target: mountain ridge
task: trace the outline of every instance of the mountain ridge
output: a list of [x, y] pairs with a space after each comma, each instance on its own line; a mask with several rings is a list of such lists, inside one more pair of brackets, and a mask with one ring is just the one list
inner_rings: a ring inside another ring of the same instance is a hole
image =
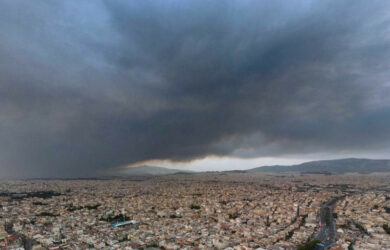
[[152, 166], [146, 165], [142, 165], [142, 166], [123, 168], [117, 171], [116, 175], [136, 176], [145, 176], [167, 175], [171, 174], [188, 173], [192, 173], [192, 171], [183, 170], [167, 168], [163, 167]]
[[353, 158], [342, 158], [344, 159], [325, 160], [311, 161], [299, 164], [292, 165], [286, 166], [280, 165], [266, 166], [258, 167], [247, 170], [247, 172], [273, 172], [277, 173], [284, 172], [327, 172], [335, 174], [353, 173], [368, 174], [378, 172], [390, 172], [390, 160], [386, 159], [375, 159]]

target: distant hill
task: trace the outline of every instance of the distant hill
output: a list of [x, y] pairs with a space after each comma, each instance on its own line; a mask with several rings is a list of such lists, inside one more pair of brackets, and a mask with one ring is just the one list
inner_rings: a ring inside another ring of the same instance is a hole
[[150, 166], [145, 165], [143, 166], [126, 168], [122, 169], [117, 172], [117, 174], [126, 175], [136, 176], [153, 175], [165, 175], [183, 173], [190, 173], [190, 171], [185, 171], [160, 167]]
[[314, 172], [323, 173], [327, 172], [336, 174], [353, 173], [368, 174], [376, 172], [390, 172], [390, 160], [380, 160], [364, 159], [348, 158], [346, 159], [331, 160], [313, 161], [304, 163], [296, 165], [286, 166], [279, 166], [281, 165], [259, 167], [248, 170], [248, 172], [299, 172], [303, 173], [308, 172]]

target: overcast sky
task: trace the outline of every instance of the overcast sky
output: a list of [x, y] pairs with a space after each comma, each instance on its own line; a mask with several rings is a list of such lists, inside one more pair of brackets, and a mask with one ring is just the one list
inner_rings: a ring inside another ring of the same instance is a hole
[[60, 177], [91, 176], [119, 166], [142, 164], [151, 160], [161, 159], [160, 164], [203, 169], [245, 168], [274, 163], [294, 163], [312, 159], [352, 157], [390, 158], [390, 1], [342, 1], [338, 0], [266, 1], [198, 1], [168, 0], [164, 1], [94, 0], [87, 1], [1, 0], [0, 5], [0, 177]]

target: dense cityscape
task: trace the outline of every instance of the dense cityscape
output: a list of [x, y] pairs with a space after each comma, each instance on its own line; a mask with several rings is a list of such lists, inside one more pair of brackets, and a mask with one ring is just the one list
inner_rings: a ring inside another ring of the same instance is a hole
[[179, 174], [160, 176], [143, 176], [121, 179], [37, 180], [12, 180], [0, 182], [0, 248], [5, 249], [227, 249], [390, 249], [390, 176], [386, 174], [372, 175], [281, 174], [213, 172], [215, 173]]

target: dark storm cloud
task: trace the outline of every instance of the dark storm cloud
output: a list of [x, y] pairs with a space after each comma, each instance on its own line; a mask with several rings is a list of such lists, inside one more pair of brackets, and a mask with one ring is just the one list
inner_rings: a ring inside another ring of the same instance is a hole
[[245, 157], [348, 151], [353, 152], [369, 152], [390, 147], [390, 70], [390, 22], [389, 3], [384, 1], [136, 1], [7, 1], [0, 2], [0, 176], [87, 176], [108, 168], [153, 159], [189, 160], [208, 155], [233, 155]]

